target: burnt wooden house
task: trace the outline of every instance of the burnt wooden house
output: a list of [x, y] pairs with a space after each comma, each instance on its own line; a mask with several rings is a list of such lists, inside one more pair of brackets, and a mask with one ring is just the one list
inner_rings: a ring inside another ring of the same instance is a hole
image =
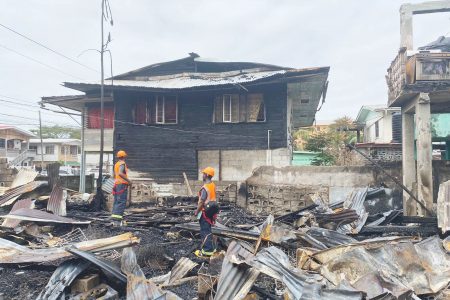
[[[192, 52], [188, 57], [173, 61], [155, 64], [113, 77], [105, 81], [105, 151], [112, 153], [122, 148], [129, 154], [128, 163], [131, 171], [137, 176], [153, 179], [158, 182], [174, 182], [182, 180], [184, 171], [190, 179], [197, 179], [201, 169], [208, 165], [216, 168], [216, 180], [242, 180], [248, 177], [254, 168], [263, 165], [290, 166], [292, 153], [292, 133], [296, 128], [312, 125], [319, 103], [325, 99], [329, 67], [296, 69], [251, 62], [219, 62], [207, 60]], [[100, 86], [98, 82], [65, 82], [63, 86], [82, 92], [80, 96], [43, 97], [42, 102], [80, 111], [84, 117], [86, 153], [97, 153], [99, 148], [99, 129], [100, 125], [99, 96]]]

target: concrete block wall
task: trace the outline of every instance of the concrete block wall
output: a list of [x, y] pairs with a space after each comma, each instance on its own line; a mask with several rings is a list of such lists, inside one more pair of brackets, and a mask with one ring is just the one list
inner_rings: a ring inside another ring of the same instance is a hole
[[[321, 166], [291, 166], [282, 168], [270, 167], [261, 167], [255, 170], [252, 176], [246, 180], [247, 192], [247, 198], [245, 204], [246, 208], [253, 212], [259, 213], [263, 212], [278, 215], [291, 211], [295, 211], [302, 207], [312, 204], [314, 197], [319, 197], [326, 203], [332, 203], [344, 200], [351, 193], [354, 188], [372, 186], [378, 186], [383, 183], [395, 189], [399, 189], [392, 180], [372, 167], [368, 166], [337, 167], [333, 166], [329, 167]], [[389, 173], [397, 178], [401, 178], [401, 164], [397, 163], [386, 167]]]
[[313, 203], [312, 199], [315, 197], [319, 197], [327, 202], [328, 201], [329, 187], [323, 187], [300, 186], [284, 185], [265, 185], [249, 184], [247, 189], [248, 195], [246, 207], [250, 212], [258, 214], [267, 214], [280, 215], [300, 209]]
[[199, 175], [198, 179], [201, 180], [201, 170], [207, 166], [213, 166], [216, 170], [216, 174], [215, 179], [223, 181], [243, 181], [251, 175], [254, 169], [267, 165], [269, 155], [270, 155], [271, 165], [277, 167], [289, 166], [291, 163], [291, 151], [287, 148], [271, 149], [268, 155], [268, 150], [218, 150], [198, 151], [198, 157]]
[[7, 158], [0, 158], [0, 187], [9, 187], [14, 179], [16, 173], [15, 169], [9, 168], [8, 169]]

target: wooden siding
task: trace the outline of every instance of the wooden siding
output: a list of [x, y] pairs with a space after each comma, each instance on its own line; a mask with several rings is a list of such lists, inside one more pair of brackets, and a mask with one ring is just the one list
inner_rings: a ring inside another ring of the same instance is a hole
[[[264, 94], [264, 100], [266, 108], [266, 123], [213, 124], [214, 97], [228, 92], [184, 92], [178, 94], [178, 124], [145, 126], [129, 124], [124, 122], [132, 122], [132, 109], [138, 99], [143, 99], [146, 95], [141, 93], [123, 92], [115, 92], [114, 96], [116, 119], [114, 138], [115, 145], [114, 150], [125, 149], [129, 155], [127, 162], [130, 168], [134, 171], [144, 173], [146, 177], [150, 177], [160, 182], [183, 181], [182, 172], [186, 172], [190, 179], [197, 179], [197, 150], [216, 150], [221, 149], [238, 150], [267, 149], [267, 130], [271, 130], [271, 148], [280, 148], [287, 147], [286, 92], [286, 83], [255, 88], [248, 91], [252, 93], [259, 92]], [[147, 94], [149, 98], [155, 95]]]

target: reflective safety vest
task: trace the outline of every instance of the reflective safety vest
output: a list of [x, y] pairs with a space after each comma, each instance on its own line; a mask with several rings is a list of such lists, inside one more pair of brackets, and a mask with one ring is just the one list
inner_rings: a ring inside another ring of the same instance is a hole
[[[203, 189], [205, 190], [207, 194], [207, 199], [205, 200], [205, 204], [206, 203], [210, 201], [216, 201], [216, 187], [214, 183], [212, 182], [208, 183], [205, 183], [202, 188]], [[201, 198], [201, 191], [200, 189], [199, 195]]]
[[121, 165], [122, 166], [123, 164], [125, 167], [125, 172], [124, 172], [128, 179], [128, 170], [127, 166], [125, 162], [121, 160], [120, 160], [115, 164], [114, 169], [114, 176], [115, 180], [114, 184], [116, 185], [121, 184], [128, 184], [128, 182], [120, 176], [119, 177]]

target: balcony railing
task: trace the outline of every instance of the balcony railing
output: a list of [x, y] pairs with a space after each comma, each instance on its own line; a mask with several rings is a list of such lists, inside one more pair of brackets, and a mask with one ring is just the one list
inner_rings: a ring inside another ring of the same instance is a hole
[[401, 93], [404, 86], [406, 82], [406, 63], [407, 59], [406, 48], [401, 48], [393, 61], [388, 69], [388, 73], [386, 77], [388, 88], [388, 101], [390, 105]]
[[388, 69], [388, 73], [386, 77], [388, 88], [388, 102], [390, 106], [405, 90], [405, 86], [413, 86], [418, 83], [429, 83], [430, 92], [435, 86], [444, 82], [450, 82], [450, 53], [446, 52], [421, 52], [408, 56], [405, 48], [402, 48]]

